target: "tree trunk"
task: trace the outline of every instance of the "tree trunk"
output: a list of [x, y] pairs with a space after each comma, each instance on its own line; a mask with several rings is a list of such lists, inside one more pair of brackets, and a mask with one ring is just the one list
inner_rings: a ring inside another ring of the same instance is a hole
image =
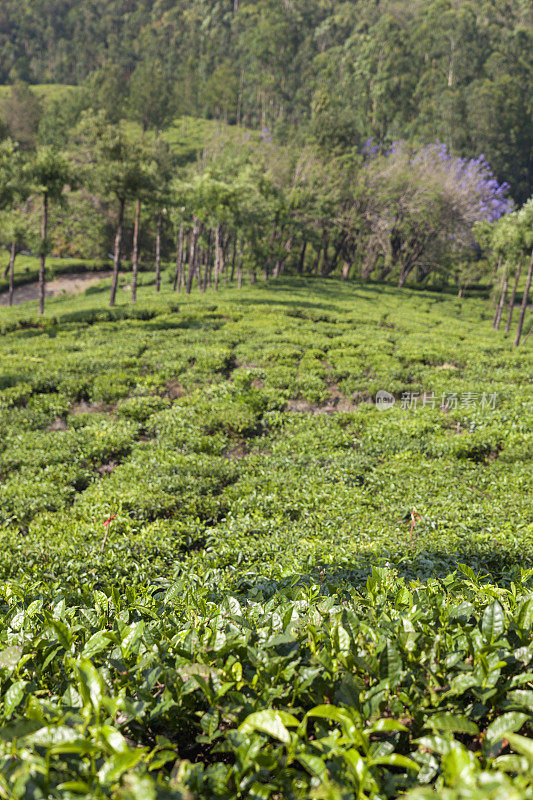
[[17, 249], [15, 240], [11, 245], [9, 264], [8, 266], [9, 272], [9, 306], [13, 306], [14, 282], [14, 269]]
[[276, 240], [277, 228], [277, 222], [273, 229], [269, 242], [269, 254], [267, 259], [266, 257], [263, 267], [263, 277], [266, 282], [269, 276], [269, 269]]
[[198, 246], [197, 252], [195, 268], [195, 272], [197, 279], [198, 289], [202, 292], [204, 291], [203, 280], [203, 270], [202, 270], [204, 259], [204, 248]]
[[215, 232], [215, 254], [214, 277], [214, 287], [215, 291], [218, 291], [219, 276], [221, 271], [221, 265], [223, 258], [222, 254], [221, 241], [221, 232], [220, 225], [217, 225]]
[[163, 212], [159, 211], [157, 217], [156, 249], [156, 282], [155, 284], [156, 292], [160, 292], [161, 280], [161, 245], [162, 223], [162, 213]]
[[326, 237], [322, 250], [320, 263], [318, 272], [322, 277], [326, 274], [328, 263], [329, 237]]
[[205, 292], [206, 288], [210, 288], [211, 286], [212, 255], [212, 249], [213, 233], [211, 229], [209, 230], [207, 246], [204, 253], [204, 274], [203, 287], [202, 291]]
[[110, 299], [110, 307], [114, 307], [115, 305], [121, 261], [121, 250], [124, 221], [125, 198], [120, 198], [119, 203], [119, 212], [114, 247], [114, 260]]
[[41, 316], [44, 312], [45, 294], [45, 277], [46, 257], [48, 222], [48, 194], [44, 192], [43, 199], [41, 225], [41, 247], [39, 273], [39, 313]]
[[181, 279], [182, 269], [183, 251], [184, 229], [184, 225], [183, 222], [180, 226], [178, 236], [176, 256], [176, 267], [173, 285], [173, 291], [181, 291]]
[[520, 258], [518, 262], [515, 274], [515, 280], [509, 304], [508, 316], [505, 331], [507, 333], [509, 333], [511, 324], [517, 290], [520, 276], [521, 272], [522, 262], [522, 258]]
[[139, 261], [139, 245], [140, 225], [141, 203], [139, 198], [136, 203], [136, 204], [133, 239], [132, 262], [132, 292], [131, 296], [132, 302], [136, 302], [137, 296], [138, 263]]
[[227, 285], [229, 280], [229, 256], [231, 240], [231, 234], [232, 233], [228, 232], [223, 240], [221, 256], [222, 265], [221, 274], [224, 280], [224, 284]]
[[207, 252], [206, 248], [202, 248], [200, 254], [199, 262], [198, 267], [198, 279], [199, 287], [202, 293], [205, 293], [207, 282], [208, 267], [207, 264]]
[[243, 263], [243, 250], [242, 243], [239, 248], [237, 263], [237, 275], [238, 289], [242, 288]]
[[505, 301], [506, 292], [507, 286], [507, 276], [504, 274], [502, 281], [502, 286], [500, 298], [497, 306], [493, 323], [493, 329], [498, 330], [500, 325], [503, 308]]
[[237, 247], [237, 235], [235, 235], [233, 242], [232, 263], [230, 279], [230, 282], [233, 283], [235, 274], [236, 259]]
[[186, 293], [190, 294], [192, 286], [196, 263], [198, 240], [200, 229], [200, 224], [198, 218], [194, 217], [193, 229], [191, 235], [189, 259], [189, 265], [186, 288]]
[[344, 259], [343, 264], [341, 278], [344, 282], [348, 280], [351, 266], [350, 262]]
[[[498, 259], [497, 263], [493, 271], [491, 280], [494, 281], [499, 274], [502, 263], [502, 256], [500, 255]], [[496, 304], [496, 292], [493, 292], [491, 298], [491, 307], [494, 308]]]
[[374, 251], [368, 251], [365, 255], [363, 263], [361, 267], [361, 280], [369, 280], [372, 273], [375, 268], [377, 262], [378, 256]]
[[278, 278], [282, 274], [285, 263], [292, 249], [293, 237], [291, 236], [285, 244], [284, 248], [286, 255], [281, 258], [279, 258], [276, 262], [273, 274], [273, 278]]
[[347, 236], [345, 235], [335, 247], [334, 253], [332, 258], [328, 261], [324, 260], [322, 267], [322, 275], [328, 275], [334, 271], [337, 265], [337, 261], [346, 241]]
[[178, 285], [180, 291], [184, 290], [186, 285], [186, 277], [188, 264], [189, 252], [190, 239], [192, 238], [192, 231], [185, 231], [183, 239], [182, 260], [180, 273], [180, 277]]
[[525, 315], [531, 283], [533, 271], [533, 250], [531, 251], [531, 257], [524, 290], [516, 335], [514, 345], [516, 347], [520, 344], [520, 340], [522, 332]]
[[303, 274], [305, 262], [305, 257], [307, 246], [307, 241], [304, 241], [302, 247], [298, 264], [298, 274], [301, 275]]

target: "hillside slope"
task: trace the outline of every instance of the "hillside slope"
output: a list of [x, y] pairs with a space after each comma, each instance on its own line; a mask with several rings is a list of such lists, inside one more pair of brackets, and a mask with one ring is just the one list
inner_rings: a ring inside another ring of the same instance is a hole
[[[107, 281], [78, 297], [50, 300], [44, 320], [33, 316], [30, 305], [0, 312], [0, 543], [4, 620], [0, 625], [0, 666], [8, 695], [2, 707], [3, 735], [16, 743], [3, 760], [0, 783], [12, 797], [29, 798], [35, 784], [52, 797], [175, 798], [299, 797], [398, 797], [402, 791], [430, 782], [445, 798], [486, 798], [483, 787], [490, 778], [508, 799], [532, 796], [527, 759], [516, 758], [509, 778], [496, 756], [526, 747], [511, 731], [531, 732], [533, 529], [531, 525], [533, 414], [529, 385], [531, 349], [512, 350], [508, 339], [490, 328], [487, 300], [462, 301], [437, 293], [319, 280], [307, 285], [295, 279], [185, 297], [144, 286], [134, 307], [121, 289], [116, 309], [107, 309]], [[379, 411], [373, 400], [380, 389], [396, 397], [394, 407]], [[473, 794], [460, 793], [467, 773]]]

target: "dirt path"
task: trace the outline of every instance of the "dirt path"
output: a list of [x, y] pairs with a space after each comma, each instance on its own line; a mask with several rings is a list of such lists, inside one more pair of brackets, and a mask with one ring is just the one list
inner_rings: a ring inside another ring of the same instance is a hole
[[[52, 297], [64, 294], [77, 294], [82, 292], [91, 286], [96, 284], [102, 279], [110, 277], [112, 273], [108, 271], [93, 272], [66, 274], [46, 283], [46, 297]], [[18, 305], [24, 302], [38, 299], [39, 284], [36, 282], [14, 288], [14, 305]], [[0, 295], [0, 306], [6, 306], [8, 303], [8, 292], [2, 292]]]

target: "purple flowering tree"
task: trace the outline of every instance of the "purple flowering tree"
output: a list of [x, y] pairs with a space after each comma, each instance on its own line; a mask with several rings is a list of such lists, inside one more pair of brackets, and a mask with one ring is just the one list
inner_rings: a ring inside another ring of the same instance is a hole
[[507, 196], [508, 186], [497, 181], [483, 156], [469, 160], [452, 156], [444, 144], [436, 143], [414, 149], [404, 142], [395, 142], [389, 150], [377, 155], [369, 146], [353, 214], [364, 221], [359, 239], [361, 275], [367, 279], [376, 269], [381, 279], [396, 273], [400, 287], [404, 285], [411, 272], [416, 269], [418, 280], [422, 280], [434, 271], [451, 273], [458, 262], [475, 256], [474, 225], [481, 221], [493, 222], [512, 209], [512, 202]]

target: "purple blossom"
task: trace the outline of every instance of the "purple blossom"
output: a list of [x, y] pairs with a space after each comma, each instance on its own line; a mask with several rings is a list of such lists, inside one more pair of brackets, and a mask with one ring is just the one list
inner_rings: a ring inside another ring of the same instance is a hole
[[510, 185], [505, 182], [499, 184], [483, 154], [471, 159], [452, 156], [445, 144], [438, 142], [429, 144], [410, 154], [407, 143], [400, 141], [392, 144], [386, 154], [387, 157], [395, 156], [403, 151], [407, 154], [411, 165], [427, 170], [428, 174], [434, 174], [436, 170], [449, 176], [458, 190], [468, 193], [471, 200], [475, 217], [479, 220], [493, 222], [513, 210], [513, 202], [508, 196]]

